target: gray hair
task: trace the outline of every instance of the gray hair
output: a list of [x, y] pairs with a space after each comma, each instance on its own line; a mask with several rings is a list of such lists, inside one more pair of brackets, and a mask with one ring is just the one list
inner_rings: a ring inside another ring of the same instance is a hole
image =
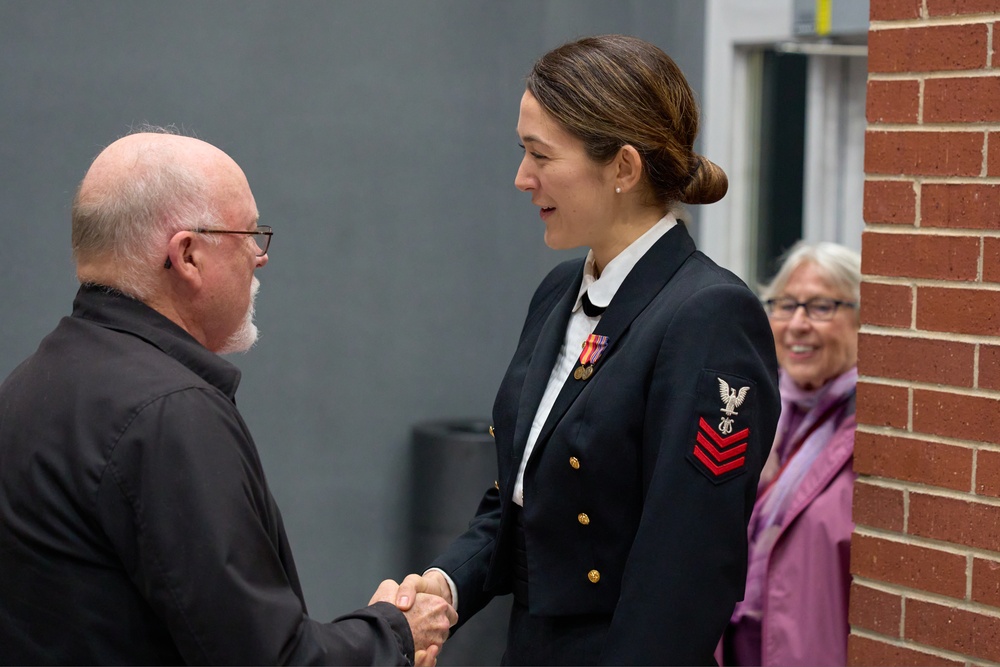
[[762, 290], [762, 299], [766, 300], [775, 297], [786, 288], [792, 273], [803, 264], [814, 264], [832, 286], [855, 302], [860, 304], [861, 262], [860, 254], [853, 250], [835, 243], [823, 242], [812, 244], [800, 240], [788, 250], [783, 257], [781, 266], [774, 278]]
[[[180, 161], [172, 160], [157, 147], [150, 147], [140, 154], [125, 178], [118, 179], [102, 188], [88, 187], [86, 195], [82, 197], [83, 183], [78, 189], [72, 205], [72, 250], [75, 261], [111, 260], [114, 264], [117, 284], [109, 286], [143, 300], [154, 292], [156, 271], [164, 265], [166, 241], [176, 232], [188, 229], [218, 227], [218, 214], [211, 209], [207, 188], [199, 174]], [[172, 128], [144, 126], [129, 133], [179, 134]]]

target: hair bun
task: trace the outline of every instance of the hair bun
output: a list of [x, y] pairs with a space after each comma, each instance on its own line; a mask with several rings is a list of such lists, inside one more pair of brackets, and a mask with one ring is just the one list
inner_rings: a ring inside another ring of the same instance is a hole
[[723, 169], [708, 159], [695, 153], [692, 157], [691, 179], [683, 189], [680, 198], [683, 203], [692, 205], [709, 204], [719, 201], [724, 197], [728, 190], [728, 177]]

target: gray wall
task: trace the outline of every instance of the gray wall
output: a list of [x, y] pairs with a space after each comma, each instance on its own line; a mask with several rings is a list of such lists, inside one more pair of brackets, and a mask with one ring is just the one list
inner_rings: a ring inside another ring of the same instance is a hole
[[698, 91], [702, 79], [703, 6], [689, 0], [440, 1], [322, 2], [0, 2], [0, 274], [4, 288], [0, 293], [0, 377], [5, 377], [69, 309], [76, 287], [69, 249], [69, 207], [73, 191], [95, 153], [137, 123], [175, 124], [227, 151], [245, 168], [264, 222], [276, 230], [258, 301], [261, 342], [252, 352], [231, 359], [245, 371], [238, 401], [256, 438], [274, 494], [282, 508], [313, 615], [323, 619], [364, 604], [381, 579], [405, 575], [411, 426], [422, 419], [488, 417], [533, 288], [551, 266], [570, 255], [546, 250], [536, 208], [511, 185], [520, 157], [515, 128], [523, 77], [535, 57], [584, 33], [626, 32], [649, 39], [674, 55]]

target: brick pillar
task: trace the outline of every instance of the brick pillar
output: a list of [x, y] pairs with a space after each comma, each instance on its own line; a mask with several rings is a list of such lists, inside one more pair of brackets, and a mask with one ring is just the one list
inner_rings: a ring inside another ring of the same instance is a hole
[[860, 475], [855, 488], [849, 659], [851, 665], [954, 665], [1000, 663], [1000, 69], [1000, 0], [871, 0], [864, 211], [866, 226], [862, 244], [862, 328], [859, 345], [858, 428], [854, 467]]

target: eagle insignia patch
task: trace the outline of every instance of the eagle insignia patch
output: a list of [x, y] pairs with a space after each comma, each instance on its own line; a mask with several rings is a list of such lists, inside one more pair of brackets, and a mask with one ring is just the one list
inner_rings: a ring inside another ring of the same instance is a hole
[[719, 431], [726, 436], [732, 432], [733, 419], [731, 417], [739, 414], [734, 410], [743, 404], [750, 386], [741, 387], [738, 392], [734, 389], [730, 389], [729, 385], [723, 378], [717, 378], [719, 383], [720, 393], [724, 406], [721, 410], [725, 415], [720, 422], [719, 427]]
[[713, 483], [721, 483], [740, 475], [746, 471], [750, 441], [755, 392], [753, 382], [740, 377], [709, 370], [701, 372], [697, 389], [694, 422], [687, 455], [688, 460]]

